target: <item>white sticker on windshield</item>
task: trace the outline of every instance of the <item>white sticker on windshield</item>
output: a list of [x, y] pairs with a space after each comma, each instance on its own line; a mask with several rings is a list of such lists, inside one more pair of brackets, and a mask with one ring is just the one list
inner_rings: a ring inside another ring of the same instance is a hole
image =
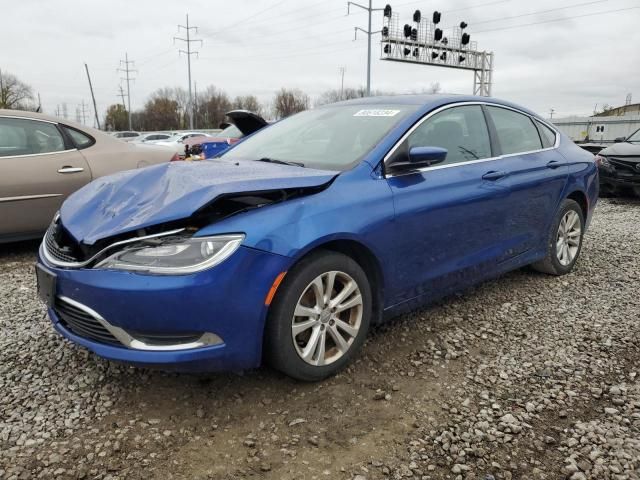
[[399, 110], [377, 109], [364, 109], [366, 110], [361, 110], [355, 113], [353, 116], [358, 117], [393, 117], [401, 111]]

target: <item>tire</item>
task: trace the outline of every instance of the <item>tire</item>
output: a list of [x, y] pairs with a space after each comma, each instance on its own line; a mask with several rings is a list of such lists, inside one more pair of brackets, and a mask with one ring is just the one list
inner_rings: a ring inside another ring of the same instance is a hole
[[[268, 364], [287, 375], [296, 379], [306, 381], [318, 381], [335, 374], [350, 362], [364, 343], [371, 319], [372, 305], [371, 287], [365, 273], [358, 263], [346, 255], [329, 251], [319, 251], [302, 260], [288, 272], [278, 290], [270, 308], [265, 329], [264, 348], [265, 358]], [[327, 302], [326, 294], [332, 277], [333, 281], [328, 307], [322, 308]], [[340, 295], [349, 291], [354, 285], [356, 289], [341, 299]], [[337, 335], [345, 341], [339, 343]], [[341, 306], [350, 308], [339, 311]]]
[[[569, 273], [573, 268], [580, 254], [583, 239], [585, 222], [582, 210], [578, 203], [570, 199], [565, 199], [562, 203], [553, 222], [548, 236], [546, 248], [546, 255], [544, 259], [533, 264], [532, 268], [541, 272], [557, 276]], [[561, 225], [565, 230], [567, 237], [562, 234]], [[563, 239], [564, 241], [564, 247], [558, 246]], [[569, 229], [567, 231], [567, 226], [570, 222]], [[578, 232], [575, 228], [579, 228]]]

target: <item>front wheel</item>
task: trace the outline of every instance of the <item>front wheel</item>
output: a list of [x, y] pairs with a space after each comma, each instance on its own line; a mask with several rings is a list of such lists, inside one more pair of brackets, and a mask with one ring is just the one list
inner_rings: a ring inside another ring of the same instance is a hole
[[554, 275], [563, 275], [569, 273], [573, 268], [581, 250], [584, 231], [584, 215], [581, 208], [578, 203], [570, 199], [565, 199], [562, 204], [554, 220], [547, 242], [547, 250], [546, 257], [542, 260], [531, 265], [535, 270]]
[[289, 272], [280, 286], [269, 312], [265, 334], [265, 357], [273, 367], [294, 378], [307, 381], [317, 381], [334, 374], [344, 367], [353, 358], [364, 342], [370, 323], [372, 304], [371, 289], [365, 273], [355, 260], [340, 253], [323, 251], [304, 259]]

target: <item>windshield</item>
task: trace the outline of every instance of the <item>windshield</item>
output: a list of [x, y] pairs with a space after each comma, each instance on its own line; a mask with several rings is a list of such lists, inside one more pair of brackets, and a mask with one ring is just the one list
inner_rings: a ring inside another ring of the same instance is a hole
[[240, 131], [238, 127], [234, 125], [230, 125], [220, 132], [217, 136], [225, 138], [229, 138], [238, 139], [243, 137], [243, 133]]
[[354, 166], [396, 125], [405, 117], [419, 108], [418, 105], [361, 105], [326, 106], [324, 107], [299, 113], [261, 130], [224, 154], [226, 158], [257, 160], [266, 158], [286, 162], [302, 163], [306, 167], [331, 170], [346, 170]]
[[640, 129], [637, 129], [631, 136], [630, 135], [626, 141], [629, 142], [636, 143], [640, 143]]

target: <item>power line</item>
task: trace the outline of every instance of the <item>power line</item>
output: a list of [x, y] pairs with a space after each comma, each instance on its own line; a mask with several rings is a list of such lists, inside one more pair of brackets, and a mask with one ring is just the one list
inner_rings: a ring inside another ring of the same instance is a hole
[[549, 23], [569, 20], [586, 17], [598, 15], [602, 15], [606, 14], [632, 10], [640, 8], [640, 6], [634, 6], [625, 8], [595, 12], [584, 14], [546, 20], [544, 21], [534, 22], [516, 25], [504, 27], [495, 28], [473, 32], [476, 33], [484, 33], [498, 31], [537, 25]]
[[191, 72], [191, 55], [195, 54], [197, 56], [199, 52], [191, 50], [191, 43], [200, 43], [202, 46], [202, 40], [198, 39], [192, 39], [190, 36], [191, 30], [198, 31], [198, 27], [193, 26], [189, 26], [189, 17], [187, 13], [186, 18], [186, 26], [178, 25], [178, 32], [182, 28], [186, 33], [186, 38], [174, 37], [174, 44], [176, 40], [185, 42], [187, 50], [179, 50], [179, 53], [183, 53], [187, 55], [188, 75], [189, 107], [188, 105], [189, 113], [189, 121], [190, 129], [193, 130], [193, 122], [194, 118], [192, 89]]
[[[120, 60], [121, 67], [117, 70], [125, 73], [125, 78], [121, 80], [126, 80], [127, 88], [127, 98], [128, 106], [127, 110], [128, 114], [128, 126], [129, 130], [132, 130], [131, 102], [130, 89], [130, 81], [134, 79], [130, 75], [135, 72], [137, 72], [137, 70], [131, 68], [130, 65], [134, 65], [134, 61], [128, 60], [128, 53], [125, 53], [125, 60]], [[124, 65], [124, 68], [121, 66]]]
[[607, 2], [610, 0], [592, 0], [592, 1], [581, 3], [569, 5], [563, 7], [559, 7], [545, 10], [541, 10], [528, 13], [520, 14], [511, 16], [494, 18], [492, 19], [477, 21], [473, 21], [474, 25], [480, 24], [491, 23], [504, 20], [509, 20], [519, 18], [547, 13], [578, 7], [601, 3]]

